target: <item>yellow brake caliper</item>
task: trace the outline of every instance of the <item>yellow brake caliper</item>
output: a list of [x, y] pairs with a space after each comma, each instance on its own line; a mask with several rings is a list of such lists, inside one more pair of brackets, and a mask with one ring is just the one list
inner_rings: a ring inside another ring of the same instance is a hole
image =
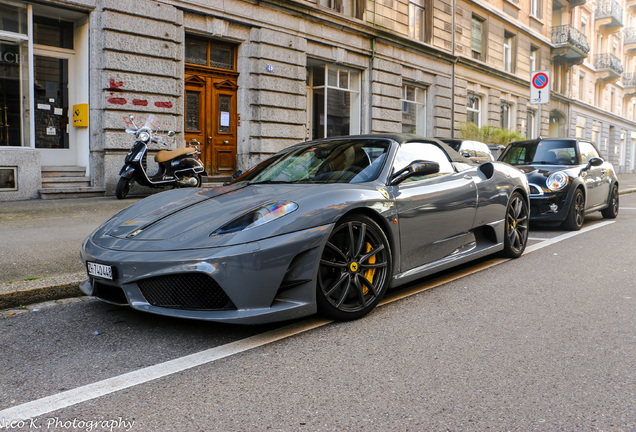
[[[376, 270], [377, 269], [371, 268], [367, 270], [366, 270], [364, 275], [367, 280], [371, 283], [373, 283], [373, 280]], [[373, 265], [376, 261], [375, 255], [373, 255], [369, 258], [368, 263]], [[373, 248], [371, 244], [367, 242], [366, 245], [366, 253], [370, 252]], [[365, 285], [363, 285], [363, 294], [366, 295], [368, 294], [368, 287]]]

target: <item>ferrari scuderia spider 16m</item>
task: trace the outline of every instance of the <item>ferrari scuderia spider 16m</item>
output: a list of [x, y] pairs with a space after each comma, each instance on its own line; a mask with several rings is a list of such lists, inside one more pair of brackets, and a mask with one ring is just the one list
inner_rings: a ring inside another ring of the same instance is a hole
[[177, 189], [153, 195], [135, 203], [106, 222], [84, 241], [81, 254], [90, 278], [80, 285], [84, 293], [114, 304], [129, 305], [138, 310], [177, 317], [236, 323], [260, 323], [291, 319], [316, 313], [339, 321], [359, 318], [373, 310], [387, 290], [430, 274], [495, 252], [516, 258], [524, 252], [528, 236], [529, 192], [526, 175], [508, 164], [493, 162], [476, 165], [438, 140], [402, 134], [375, 135], [336, 137], [302, 143], [285, 149], [224, 186], [205, 189]]

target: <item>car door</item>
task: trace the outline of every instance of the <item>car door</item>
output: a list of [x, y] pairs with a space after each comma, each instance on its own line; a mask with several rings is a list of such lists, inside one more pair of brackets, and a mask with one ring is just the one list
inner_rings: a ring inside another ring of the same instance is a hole
[[[586, 208], [593, 208], [606, 202], [608, 198], [610, 190], [610, 173], [605, 164], [598, 166], [590, 166], [589, 170], [584, 172], [584, 179], [587, 189]], [[579, 141], [579, 151], [582, 165], [587, 165], [590, 159], [595, 158], [600, 158], [600, 155], [592, 143], [584, 141]]]
[[395, 192], [398, 215], [401, 246], [401, 271], [407, 271], [441, 259], [451, 254], [467, 242], [467, 233], [473, 226], [476, 208], [477, 196], [475, 183], [469, 174], [456, 172], [445, 152], [434, 143], [405, 143], [399, 148], [394, 161], [393, 172], [396, 172], [416, 160], [421, 160], [438, 162], [440, 166], [440, 173], [426, 176], [412, 177], [396, 186]]

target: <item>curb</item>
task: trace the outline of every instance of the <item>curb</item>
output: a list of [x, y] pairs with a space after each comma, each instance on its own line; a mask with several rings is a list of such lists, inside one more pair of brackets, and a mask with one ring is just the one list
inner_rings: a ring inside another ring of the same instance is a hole
[[80, 283], [88, 277], [84, 274], [74, 274], [61, 275], [29, 281], [20, 281], [12, 283], [8, 283], [0, 285], [0, 310], [15, 308], [32, 304], [72, 297], [76, 297], [84, 295], [79, 287]]

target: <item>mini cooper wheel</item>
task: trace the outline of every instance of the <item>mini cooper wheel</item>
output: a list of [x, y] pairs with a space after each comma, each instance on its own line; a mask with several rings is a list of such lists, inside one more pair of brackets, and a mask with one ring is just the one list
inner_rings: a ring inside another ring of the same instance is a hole
[[115, 194], [118, 199], [125, 199], [128, 194], [134, 182], [134, 179], [127, 179], [121, 176], [116, 186]]
[[604, 218], [613, 219], [617, 217], [619, 209], [619, 200], [618, 185], [614, 184], [611, 191], [609, 203], [607, 208], [601, 211], [601, 213]]
[[526, 247], [528, 238], [529, 226], [529, 208], [527, 202], [520, 193], [514, 192], [509, 201], [506, 212], [505, 226], [506, 232], [504, 240], [504, 244], [503, 255], [510, 258], [516, 258], [522, 255]]
[[563, 227], [568, 230], [572, 231], [576, 231], [580, 230], [582, 226], [584, 221], [585, 203], [585, 198], [582, 191], [579, 189], [577, 189], [574, 194], [571, 207], [565, 220], [563, 223]]
[[335, 226], [323, 250], [319, 264], [317, 288], [317, 304], [319, 313], [328, 318], [341, 321], [356, 319], [368, 314], [378, 303], [384, 295], [389, 285], [392, 266], [391, 250], [385, 234], [373, 220], [363, 215], [346, 217]]

